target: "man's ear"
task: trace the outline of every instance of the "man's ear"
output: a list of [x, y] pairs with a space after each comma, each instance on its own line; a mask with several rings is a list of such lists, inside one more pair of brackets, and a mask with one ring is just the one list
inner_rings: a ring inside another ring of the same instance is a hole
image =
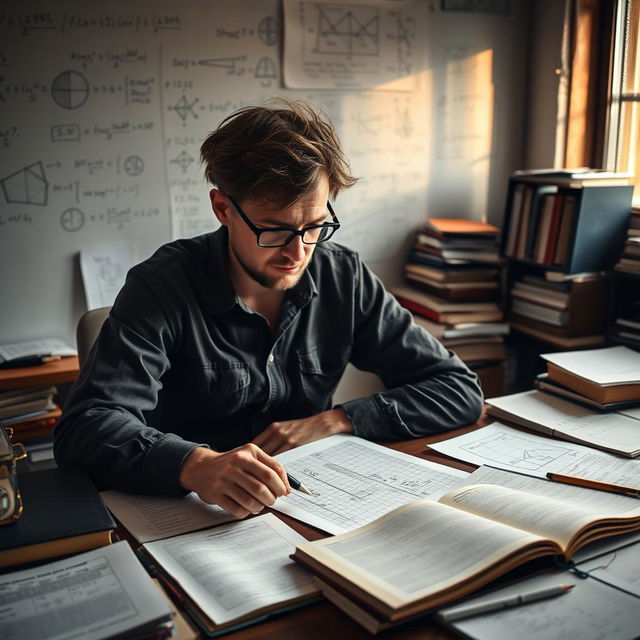
[[232, 213], [231, 204], [229, 200], [225, 197], [222, 194], [218, 189], [214, 188], [210, 190], [209, 195], [212, 209], [216, 217], [221, 224], [227, 226], [229, 223], [229, 219]]

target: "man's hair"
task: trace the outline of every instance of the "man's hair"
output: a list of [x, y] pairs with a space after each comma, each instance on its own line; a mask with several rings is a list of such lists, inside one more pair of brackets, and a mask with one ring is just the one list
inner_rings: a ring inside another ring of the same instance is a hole
[[335, 198], [340, 191], [353, 185], [358, 180], [350, 174], [350, 167], [341, 149], [335, 129], [328, 119], [323, 119], [308, 103], [279, 99], [274, 107], [247, 107], [239, 110], [224, 119], [217, 129], [207, 137], [201, 147], [201, 156], [207, 179], [225, 195], [230, 195], [240, 200], [251, 199], [275, 208], [289, 206], [315, 186], [320, 175], [324, 173], [328, 177], [330, 197]]

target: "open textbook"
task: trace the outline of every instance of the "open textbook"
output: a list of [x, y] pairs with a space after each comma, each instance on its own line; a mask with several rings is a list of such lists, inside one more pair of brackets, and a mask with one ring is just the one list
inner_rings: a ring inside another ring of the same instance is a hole
[[294, 449], [275, 456], [289, 472], [309, 489], [311, 496], [296, 491], [277, 500], [272, 508], [332, 534], [342, 533], [372, 521], [396, 507], [411, 501], [424, 498], [436, 499], [458, 484], [469, 473], [454, 468], [424, 460], [368, 441], [352, 435], [338, 434]]
[[165, 599], [137, 559], [127, 542], [122, 541], [114, 544], [33, 568], [7, 573], [0, 576], [0, 599], [2, 606], [0, 625], [3, 640], [99, 640], [103, 638], [167, 638], [171, 628], [171, 611]]
[[640, 422], [635, 418], [620, 412], [600, 413], [550, 394], [535, 390], [487, 399], [489, 407], [487, 411], [491, 416], [517, 424], [553, 437], [578, 443], [627, 457], [635, 457], [640, 455]]
[[542, 478], [549, 472], [563, 474], [607, 483], [640, 488], [640, 459], [628, 459], [580, 445], [562, 441], [556, 441], [495, 422], [484, 427], [452, 438], [428, 445], [429, 448], [459, 460], [476, 465], [487, 465]]
[[289, 557], [296, 545], [307, 541], [271, 513], [239, 522], [228, 523], [215, 528], [143, 544], [143, 555], [152, 560], [146, 562], [147, 566], [174, 594], [178, 593], [184, 607], [204, 635], [213, 636], [260, 621], [272, 614], [303, 605], [320, 597], [311, 575], [293, 563]]
[[640, 529], [640, 503], [637, 499], [554, 483], [499, 470], [480, 468], [466, 479], [461, 486], [448, 492], [436, 502], [422, 500], [403, 505], [371, 523], [348, 533], [299, 545], [292, 558], [315, 573], [325, 595], [370, 630], [375, 631], [443, 606], [471, 593], [514, 568], [536, 558], [558, 555], [569, 560], [576, 550], [595, 540]]

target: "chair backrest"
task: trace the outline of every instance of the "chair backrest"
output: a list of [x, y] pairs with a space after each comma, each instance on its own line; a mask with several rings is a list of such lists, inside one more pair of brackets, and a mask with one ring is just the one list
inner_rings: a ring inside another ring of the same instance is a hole
[[90, 310], [83, 314], [78, 322], [76, 332], [76, 340], [80, 367], [82, 366], [102, 326], [110, 311], [111, 307], [107, 306]]

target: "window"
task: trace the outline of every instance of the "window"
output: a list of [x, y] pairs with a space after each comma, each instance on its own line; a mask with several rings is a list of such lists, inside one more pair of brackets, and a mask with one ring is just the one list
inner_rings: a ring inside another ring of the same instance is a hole
[[606, 134], [604, 166], [608, 168], [631, 173], [634, 177], [634, 207], [640, 207], [640, 0], [619, 0], [616, 4], [616, 14], [614, 18], [614, 30], [609, 108]]

